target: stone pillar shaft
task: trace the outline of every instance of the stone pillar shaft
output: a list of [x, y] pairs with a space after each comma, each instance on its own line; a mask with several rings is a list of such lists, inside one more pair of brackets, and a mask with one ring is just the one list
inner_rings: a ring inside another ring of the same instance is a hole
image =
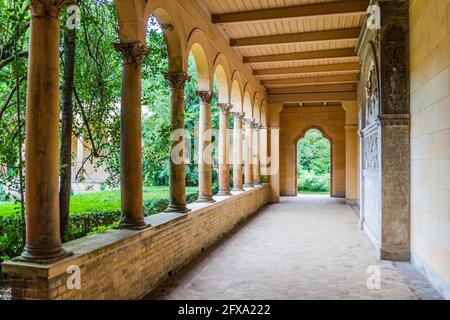
[[141, 62], [143, 57], [148, 53], [148, 49], [142, 43], [137, 42], [133, 43], [120, 43], [115, 45], [116, 50], [122, 54], [123, 58], [122, 85], [121, 110], [121, 189], [122, 211], [122, 220], [119, 227], [129, 229], [141, 229], [147, 226], [144, 221], [142, 195], [142, 139], [141, 116]]
[[198, 158], [199, 162], [198, 166], [199, 174], [199, 198], [197, 202], [207, 203], [211, 203], [215, 202], [213, 198], [212, 183], [212, 132], [211, 134], [212, 127], [211, 104], [214, 94], [212, 91], [197, 91], [196, 93], [200, 100], [200, 110], [199, 133], [199, 143]]
[[219, 196], [227, 196], [231, 195], [230, 190], [230, 176], [229, 153], [229, 149], [228, 151], [229, 143], [228, 137], [229, 121], [229, 116], [232, 105], [225, 103], [219, 103], [218, 107], [220, 110], [219, 137]]
[[255, 124], [253, 130], [253, 159], [252, 163], [253, 175], [253, 184], [256, 185], [260, 185], [261, 181], [260, 176], [260, 124]]
[[242, 153], [243, 149], [243, 121], [244, 113], [234, 112], [233, 114], [234, 118], [233, 141], [233, 191], [243, 191], [243, 173], [242, 169], [243, 159]]
[[184, 89], [186, 81], [190, 81], [190, 77], [184, 72], [172, 72], [165, 75], [171, 86], [170, 108], [171, 112], [171, 119], [172, 141], [170, 157], [170, 192], [169, 205], [165, 212], [175, 212], [186, 213], [190, 211], [187, 207], [185, 185], [185, 155], [184, 110]]
[[60, 97], [59, 82], [59, 64], [60, 26], [59, 15], [63, 1], [31, 1], [32, 16], [30, 26], [30, 34], [27, 93], [25, 154], [26, 196], [25, 202], [26, 210], [26, 245], [21, 258], [38, 262], [60, 259], [68, 254], [62, 248], [60, 235], [59, 198], [58, 182], [59, 170], [59, 120], [60, 112], [59, 101]]
[[253, 187], [253, 170], [252, 166], [253, 150], [252, 146], [253, 136], [253, 119], [245, 119], [245, 143], [244, 147], [245, 151], [244, 155], [245, 159], [244, 166], [244, 187]]

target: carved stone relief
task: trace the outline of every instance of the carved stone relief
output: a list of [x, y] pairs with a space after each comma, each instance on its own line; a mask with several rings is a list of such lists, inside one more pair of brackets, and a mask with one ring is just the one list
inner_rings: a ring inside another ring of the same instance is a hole
[[402, 26], [398, 24], [391, 24], [382, 29], [382, 37], [384, 45], [381, 47], [382, 65], [382, 77], [387, 80], [384, 83], [382, 91], [383, 103], [383, 113], [392, 114], [405, 112], [408, 104], [407, 98], [408, 96], [408, 64], [407, 60], [408, 54], [407, 41], [407, 30]]
[[365, 86], [366, 94], [366, 100], [365, 121], [366, 127], [376, 122], [378, 118], [379, 114], [379, 89], [377, 73], [375, 65], [373, 65], [369, 72], [367, 82]]
[[370, 170], [374, 171], [379, 169], [378, 144], [379, 146], [378, 140], [378, 136], [376, 133], [366, 137], [364, 143], [364, 169], [366, 170]]

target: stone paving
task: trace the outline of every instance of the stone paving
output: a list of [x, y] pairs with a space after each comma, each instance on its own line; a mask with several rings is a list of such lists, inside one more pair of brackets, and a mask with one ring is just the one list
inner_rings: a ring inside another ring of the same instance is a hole
[[[303, 196], [299, 197], [282, 198], [279, 204], [267, 206], [243, 226], [215, 247], [209, 250], [168, 281], [148, 295], [145, 299], [282, 299], [290, 300], [299, 299], [344, 299], [348, 300], [361, 299], [441, 299], [438, 293], [433, 289], [422, 275], [409, 263], [394, 263], [377, 260], [375, 250], [368, 238], [358, 227], [358, 219], [351, 207], [346, 205], [342, 200], [319, 196]], [[367, 281], [369, 275], [366, 270], [371, 266], [379, 267], [381, 278], [381, 289], [368, 290]]]

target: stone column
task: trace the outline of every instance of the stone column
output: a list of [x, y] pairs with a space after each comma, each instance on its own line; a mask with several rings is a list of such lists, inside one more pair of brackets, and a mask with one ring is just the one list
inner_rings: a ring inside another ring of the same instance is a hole
[[244, 113], [238, 112], [233, 112], [234, 119], [233, 140], [233, 191], [244, 191], [243, 186], [243, 174], [242, 170], [243, 158], [242, 154], [243, 146], [243, 125]]
[[244, 187], [250, 188], [254, 187], [253, 184], [253, 171], [252, 166], [253, 150], [252, 146], [253, 136], [253, 131], [254, 119], [244, 119], [245, 129], [244, 153]]
[[142, 229], [148, 226], [144, 222], [142, 195], [142, 139], [141, 116], [141, 62], [143, 57], [148, 54], [149, 50], [141, 42], [134, 42], [132, 43], [123, 43], [115, 44], [116, 50], [122, 54], [123, 58], [122, 85], [121, 108], [121, 184], [122, 218], [120, 228], [129, 229]]
[[266, 183], [268, 182], [268, 163], [269, 165], [268, 158], [269, 160], [268, 149], [269, 146], [268, 141], [268, 129], [267, 127], [262, 125], [260, 128], [259, 133], [259, 137], [260, 141], [259, 146], [260, 150], [259, 151], [260, 175], [260, 179]]
[[200, 100], [200, 110], [199, 133], [199, 151], [198, 158], [199, 162], [198, 166], [199, 176], [199, 197], [197, 201], [201, 203], [212, 203], [216, 201], [213, 199], [212, 182], [212, 135], [211, 131], [212, 127], [211, 102], [214, 97], [214, 91], [197, 91], [196, 93]]
[[59, 82], [59, 66], [60, 24], [59, 17], [62, 6], [66, 1], [33, 0], [30, 5], [31, 13], [27, 93], [25, 154], [26, 196], [25, 202], [26, 210], [26, 244], [21, 258], [38, 262], [55, 260], [66, 256], [67, 252], [63, 250], [60, 237], [59, 196], [58, 184], [59, 168], [59, 120], [60, 112], [59, 101], [60, 97]]
[[346, 202], [349, 204], [356, 204], [359, 197], [358, 193], [359, 157], [359, 145], [358, 122], [358, 108], [357, 101], [343, 101], [342, 104], [346, 112], [346, 152]]
[[166, 74], [166, 80], [168, 80], [171, 87], [171, 100], [170, 98], [171, 119], [172, 141], [170, 157], [170, 194], [169, 205], [165, 212], [171, 212], [186, 213], [191, 210], [187, 208], [185, 184], [185, 150], [184, 105], [184, 90], [186, 81], [190, 81], [190, 77], [184, 72], [175, 71]]
[[260, 173], [260, 137], [259, 133], [261, 125], [257, 123], [256, 122], [253, 126], [253, 136], [252, 143], [253, 141], [252, 153], [253, 161], [252, 159], [253, 179], [253, 184], [255, 185], [259, 185], [261, 184]]
[[219, 196], [230, 196], [230, 176], [229, 153], [228, 147], [229, 145], [228, 135], [229, 123], [229, 115], [232, 108], [232, 105], [228, 103], [219, 103], [218, 107], [220, 110], [219, 137]]

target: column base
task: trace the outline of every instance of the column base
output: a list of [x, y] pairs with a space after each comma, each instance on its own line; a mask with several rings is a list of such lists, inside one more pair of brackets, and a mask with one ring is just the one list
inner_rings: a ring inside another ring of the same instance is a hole
[[395, 248], [382, 248], [384, 247], [380, 248], [380, 260], [392, 261], [405, 262], [410, 262], [411, 260], [411, 253], [409, 249]]
[[192, 210], [186, 207], [188, 206], [184, 205], [169, 205], [168, 208], [163, 211], [165, 213], [178, 213], [185, 214], [191, 211]]
[[241, 192], [245, 191], [242, 186], [236, 186], [234, 187], [233, 187], [232, 191], [237, 192]]
[[214, 203], [216, 202], [213, 198], [212, 196], [199, 196], [199, 197], [196, 202], [197, 203]]
[[40, 264], [50, 264], [56, 261], [59, 261], [74, 254], [65, 250], [60, 246], [52, 248], [33, 248], [29, 246], [25, 246], [24, 250], [21, 256], [15, 259], [21, 261], [30, 262]]
[[247, 188], [254, 188], [254, 185], [252, 184], [244, 184], [244, 186], [242, 187]]
[[225, 196], [232, 196], [231, 192], [227, 190], [222, 190], [224, 191], [219, 191], [217, 195], [218, 196], [224, 197]]
[[260, 186], [263, 185], [259, 182], [255, 182], [254, 181], [253, 186]]
[[135, 223], [124, 221], [122, 222], [121, 222], [118, 228], [118, 229], [135, 230], [143, 230], [148, 228], [152, 226], [151, 225], [144, 222], [139, 223]]

